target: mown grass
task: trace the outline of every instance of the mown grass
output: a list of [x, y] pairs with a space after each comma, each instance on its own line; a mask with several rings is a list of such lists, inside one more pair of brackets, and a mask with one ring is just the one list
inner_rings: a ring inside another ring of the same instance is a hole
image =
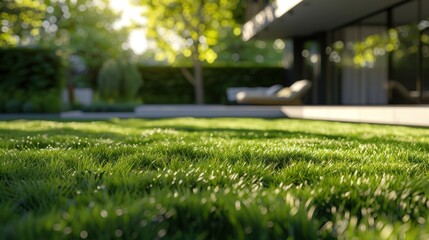
[[429, 239], [429, 129], [404, 127], [279, 119], [275, 120], [251, 119], [201, 119], [184, 118], [159, 120], [118, 120], [91, 122], [20, 121], [0, 122], [0, 238], [9, 239], [219, 239], [351, 239]]

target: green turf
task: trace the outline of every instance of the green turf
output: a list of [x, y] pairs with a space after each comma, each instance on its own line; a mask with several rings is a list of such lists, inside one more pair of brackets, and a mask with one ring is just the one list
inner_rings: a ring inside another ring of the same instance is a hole
[[0, 123], [0, 238], [10, 239], [179, 239], [328, 239], [429, 239], [429, 129], [404, 127], [279, 119], [274, 120], [252, 119], [201, 119], [184, 118], [160, 120], [114, 120], [101, 122], [8, 121]]

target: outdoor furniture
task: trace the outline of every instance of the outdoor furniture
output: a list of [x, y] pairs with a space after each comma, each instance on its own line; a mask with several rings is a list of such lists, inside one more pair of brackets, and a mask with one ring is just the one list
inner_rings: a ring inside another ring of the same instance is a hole
[[236, 97], [237, 93], [241, 92], [245, 92], [251, 94], [264, 94], [269, 95], [274, 94], [284, 87], [283, 86], [279, 84], [277, 84], [270, 87], [233, 87], [227, 88], [227, 98], [230, 103], [236, 103], [237, 101]]
[[429, 91], [423, 91], [423, 96], [424, 97], [420, 98], [420, 92], [418, 91], [411, 91], [409, 90], [403, 85], [399, 82], [395, 81], [389, 81], [387, 84], [388, 91], [389, 95], [389, 99], [394, 102], [392, 103], [398, 103], [398, 97], [401, 98], [402, 102], [405, 100], [405, 103], [419, 103], [421, 99], [423, 103], [428, 103], [429, 101]]
[[244, 104], [267, 105], [303, 105], [301, 98], [308, 92], [311, 87], [311, 82], [308, 80], [299, 80], [294, 83], [289, 87], [285, 87], [276, 92], [268, 94], [265, 92], [249, 92], [243, 91], [236, 94], [237, 103]]

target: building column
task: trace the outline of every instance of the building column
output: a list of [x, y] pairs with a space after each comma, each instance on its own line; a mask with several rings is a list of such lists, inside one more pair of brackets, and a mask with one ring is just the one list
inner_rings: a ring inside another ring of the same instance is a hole
[[316, 102], [314, 103], [319, 104], [326, 104], [327, 102], [327, 94], [329, 86], [328, 85], [327, 79], [329, 63], [328, 56], [326, 53], [326, 49], [328, 46], [328, 41], [327, 36], [329, 35], [325, 32], [318, 35], [318, 39], [317, 41], [319, 45], [319, 63], [318, 61], [319, 67], [319, 71], [317, 81], [318, 92]]
[[293, 81], [295, 81], [300, 80], [304, 78], [304, 59], [302, 56], [302, 52], [304, 49], [304, 41], [306, 41], [302, 38], [295, 37], [294, 39], [293, 37], [293, 73], [292, 71]]

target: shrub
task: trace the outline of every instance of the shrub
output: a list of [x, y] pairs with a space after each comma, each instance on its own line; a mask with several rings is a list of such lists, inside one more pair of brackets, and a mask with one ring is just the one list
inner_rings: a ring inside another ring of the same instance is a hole
[[136, 100], [136, 96], [139, 90], [142, 85], [143, 81], [140, 74], [138, 70], [134, 65], [127, 61], [116, 59], [110, 59], [105, 62], [100, 70], [98, 77], [98, 89], [99, 95], [101, 99], [110, 103], [119, 102], [132, 102]]
[[[1, 95], [0, 102], [0, 112], [57, 112], [61, 110], [61, 103], [60, 92], [63, 87], [63, 67], [61, 58], [52, 49], [26, 48], [12, 48], [8, 49], [0, 49], [0, 75], [1, 79], [0, 84], [0, 91]], [[42, 107], [41, 101], [45, 102], [44, 107]]]
[[13, 99], [9, 99], [11, 100], [6, 101], [4, 105], [5, 112], [14, 113], [22, 112], [21, 111], [21, 103], [17, 100]]
[[57, 99], [61, 97], [60, 92], [54, 91], [49, 91], [43, 98], [41, 102], [42, 107], [43, 111], [44, 112], [48, 113], [52, 113], [57, 112], [57, 109], [61, 109], [61, 105], [62, 107], [61, 101], [57, 101]]
[[30, 102], [32, 101], [28, 101], [24, 103], [22, 107], [22, 111], [25, 113], [31, 113], [38, 112], [37, 109], [37, 108], [34, 103]]

